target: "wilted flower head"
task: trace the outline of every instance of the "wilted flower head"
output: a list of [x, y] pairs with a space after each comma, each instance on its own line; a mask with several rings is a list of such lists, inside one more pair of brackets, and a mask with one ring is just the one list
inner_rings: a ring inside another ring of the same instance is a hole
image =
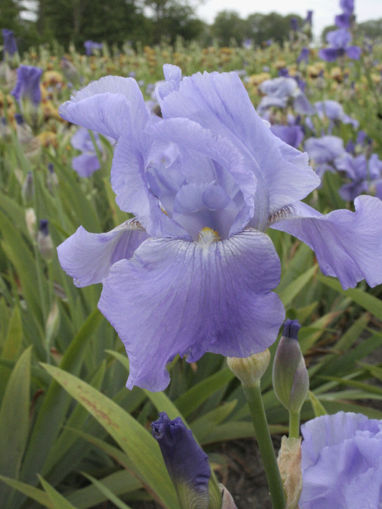
[[382, 421], [368, 418], [361, 414], [339, 412], [334, 415], [325, 415], [314, 419], [302, 425], [302, 462], [303, 488], [299, 503], [300, 509], [320, 509], [324, 508], [349, 509], [377, 509], [381, 507], [382, 495]]
[[3, 42], [4, 44], [3, 50], [5, 55], [7, 54], [12, 57], [16, 52], [17, 54], [17, 45], [15, 37], [13, 31], [8, 29], [2, 29]]
[[22, 65], [17, 69], [17, 81], [15, 87], [11, 93], [17, 101], [21, 101], [24, 98], [28, 98], [32, 102], [34, 106], [38, 106], [41, 101], [40, 81], [42, 73], [42, 69], [32, 66], [28, 66]]
[[88, 56], [92, 55], [94, 51], [102, 49], [103, 45], [104, 44], [96, 42], [94, 41], [88, 40], [84, 42], [84, 45], [86, 53]]
[[154, 437], [158, 442], [169, 474], [183, 502], [182, 507], [193, 507], [203, 509], [207, 509], [209, 503], [208, 486], [211, 473], [207, 454], [203, 451], [195, 440], [190, 429], [187, 428], [180, 417], [170, 420], [166, 413], [161, 412], [158, 420], [152, 423], [152, 433]]
[[[170, 380], [165, 365], [178, 354], [193, 362], [209, 351], [232, 357], [245, 357], [264, 350], [275, 341], [284, 313], [280, 299], [272, 291], [280, 280], [280, 262], [272, 243], [265, 231], [269, 226], [293, 233], [317, 251], [320, 265], [326, 274], [338, 276], [345, 288], [364, 278], [372, 285], [382, 281], [382, 253], [378, 246], [371, 250], [366, 239], [382, 236], [382, 203], [374, 197], [357, 198], [355, 213], [345, 210], [324, 216], [300, 201], [319, 185], [320, 180], [307, 163], [307, 156], [278, 139], [256, 112], [237, 73], [200, 73], [178, 80], [180, 70], [171, 66], [165, 68], [170, 83], [156, 91], [163, 118], [154, 117], [148, 111], [135, 79], [110, 76], [92, 83], [74, 95], [59, 111], [64, 118], [117, 140], [110, 177], [120, 209], [135, 214], [137, 220], [128, 222], [105, 234], [88, 233], [81, 227], [58, 248], [60, 263], [80, 287], [102, 281], [103, 289], [98, 307], [116, 329], [130, 357], [129, 387], [136, 385], [153, 390], [163, 390]], [[358, 235], [357, 250], [351, 250]], [[369, 224], [366, 232], [362, 227], [367, 220]], [[353, 240], [348, 248], [348, 235]]]

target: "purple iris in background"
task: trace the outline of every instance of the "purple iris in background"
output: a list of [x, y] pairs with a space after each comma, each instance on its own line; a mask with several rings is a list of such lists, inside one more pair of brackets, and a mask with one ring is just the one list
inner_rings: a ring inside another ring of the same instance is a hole
[[340, 0], [340, 6], [343, 12], [347, 14], [352, 15], [354, 11], [354, 0]]
[[260, 102], [258, 106], [258, 111], [261, 116], [270, 108], [273, 107], [286, 108], [290, 100], [293, 102], [293, 106], [296, 112], [300, 114], [311, 114], [315, 111], [307, 98], [300, 88], [295, 79], [288, 77], [280, 77], [264, 81], [259, 87], [260, 91], [265, 95]]
[[281, 139], [286, 143], [291, 146], [295, 148], [299, 147], [304, 137], [304, 133], [302, 127], [299, 125], [279, 125], [275, 124], [271, 126], [271, 130], [275, 135]]
[[307, 422], [301, 428], [303, 437], [302, 448], [302, 466], [303, 486], [299, 504], [300, 509], [361, 509], [377, 509], [381, 507], [382, 495], [382, 421], [368, 418], [361, 414], [339, 412], [334, 415], [324, 415]]
[[357, 60], [361, 57], [361, 48], [357, 46], [351, 46], [349, 45], [352, 39], [352, 36], [350, 32], [347, 28], [340, 28], [337, 30], [331, 31], [327, 33], [326, 37], [329, 47], [320, 50], [319, 55], [322, 59], [330, 62], [334, 61], [338, 58], [347, 55], [349, 58]]
[[346, 13], [341, 13], [343, 14], [336, 15], [335, 20], [335, 25], [340, 28], [350, 28], [352, 23], [352, 16]]
[[340, 196], [345, 200], [350, 201], [352, 200], [362, 193], [368, 191], [368, 183], [367, 179], [368, 175], [367, 168], [367, 162], [366, 157], [362, 154], [355, 157], [347, 153], [335, 161], [335, 163], [337, 170], [345, 172], [346, 176], [351, 179], [351, 182], [343, 185], [339, 190]]
[[313, 20], [313, 10], [308, 10], [307, 13], [306, 17], [304, 22], [310, 26], [312, 26]]
[[341, 122], [345, 124], [351, 124], [355, 128], [359, 127], [359, 122], [351, 117], [346, 115], [341, 104], [336, 101], [330, 100], [323, 100], [315, 103], [315, 107], [318, 115], [321, 118], [326, 117], [335, 122], [336, 121]]
[[86, 55], [90, 56], [92, 55], [94, 51], [101, 50], [104, 44], [100, 43], [94, 41], [88, 40], [84, 42], [84, 44]]
[[17, 45], [15, 37], [13, 31], [8, 29], [2, 29], [2, 32], [4, 47], [3, 46], [4, 55], [8, 55], [12, 57], [16, 52], [17, 54]]
[[310, 51], [308, 47], [303, 47], [297, 59], [297, 62], [298, 64], [302, 62], [303, 60], [306, 64], [309, 60]]
[[290, 20], [290, 24], [292, 32], [293, 31], [298, 31], [299, 29], [299, 23], [297, 18], [296, 17], [292, 17]]
[[321, 178], [326, 171], [334, 171], [334, 163], [335, 159], [345, 154], [345, 151], [342, 138], [334, 136], [324, 136], [319, 138], [314, 137], [308, 138], [305, 142], [304, 148], [308, 153], [310, 159], [314, 161], [316, 171]]
[[[203, 451], [195, 440], [190, 429], [187, 428], [180, 417], [170, 420], [166, 413], [162, 412], [159, 416], [158, 420], [151, 424], [152, 432], [154, 437], [158, 442], [169, 474], [178, 492], [182, 498], [186, 497], [193, 501], [192, 507], [196, 507], [200, 509], [207, 509], [209, 503], [208, 486], [211, 473], [207, 454]], [[185, 490], [190, 492], [190, 494], [185, 493]]]
[[30, 99], [34, 106], [37, 107], [41, 101], [40, 81], [42, 73], [42, 69], [32, 66], [28, 66], [22, 65], [17, 69], [17, 79], [15, 87], [11, 93], [19, 103], [22, 99], [26, 98]]
[[[81, 155], [77, 156], [72, 159], [72, 167], [77, 172], [80, 177], [90, 177], [94, 172], [100, 168], [100, 164], [93, 141], [87, 128], [79, 128], [71, 139], [71, 143], [74, 148], [81, 151]], [[98, 135], [94, 133], [95, 140], [100, 151], [102, 151], [102, 147]]]
[[117, 140], [110, 177], [120, 209], [134, 214], [137, 218], [105, 234], [88, 233], [82, 227], [58, 247], [59, 262], [79, 287], [100, 282], [104, 285], [98, 307], [115, 328], [124, 344], [130, 360], [129, 388], [137, 385], [152, 390], [163, 390], [170, 381], [165, 365], [178, 354], [196, 362], [206, 351], [240, 358], [261, 351], [274, 342], [284, 317], [282, 302], [272, 290], [277, 286], [280, 276], [280, 262], [271, 240], [264, 232], [269, 226], [294, 234], [315, 250], [323, 273], [338, 277], [345, 288], [365, 278], [372, 287], [382, 281], [382, 250], [380, 244], [382, 229], [382, 202], [376, 198], [365, 196], [356, 199], [356, 213], [343, 209], [324, 216], [300, 201], [319, 185], [320, 179], [308, 165], [307, 155], [286, 144], [272, 133], [268, 125], [258, 116], [237, 73], [199, 73], [179, 80], [180, 70], [173, 66], [165, 66], [168, 85], [158, 87], [157, 94], [163, 119], [150, 115], [135, 79], [109, 76], [92, 83], [74, 95], [59, 111], [64, 118]]

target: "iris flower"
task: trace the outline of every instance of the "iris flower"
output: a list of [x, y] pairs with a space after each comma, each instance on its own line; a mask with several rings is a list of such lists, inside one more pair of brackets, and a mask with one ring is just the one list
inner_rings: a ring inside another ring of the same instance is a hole
[[340, 412], [334, 415], [325, 415], [309, 421], [302, 426], [302, 463], [303, 487], [299, 505], [300, 509], [321, 509], [325, 508], [348, 509], [377, 509], [381, 507], [382, 495], [382, 421], [368, 418], [361, 414]]
[[2, 29], [3, 42], [4, 42], [3, 50], [5, 55], [7, 54], [12, 57], [16, 52], [17, 54], [17, 45], [15, 37], [13, 31], [8, 29]]
[[289, 77], [280, 77], [264, 81], [259, 87], [259, 88], [264, 95], [258, 107], [259, 114], [262, 115], [271, 107], [278, 107], [283, 108], [287, 107], [288, 103], [292, 100], [294, 110], [300, 114], [314, 114], [314, 109], [305, 95], [301, 90], [296, 80]]
[[342, 139], [336, 136], [324, 136], [320, 137], [313, 137], [309, 138], [305, 141], [304, 148], [308, 153], [311, 160], [314, 161], [316, 171], [321, 178], [326, 171], [334, 171], [334, 166], [335, 160], [345, 154], [345, 150]]
[[21, 101], [25, 97], [31, 101], [36, 108], [41, 101], [40, 81], [42, 73], [42, 69], [32, 66], [28, 66], [22, 65], [17, 69], [17, 79], [16, 84], [14, 88], [11, 93], [17, 101]]
[[[91, 137], [88, 130], [84, 128], [80, 128], [74, 134], [71, 139], [71, 143], [74, 148], [81, 151], [81, 155], [77, 156], [72, 159], [72, 167], [77, 172], [80, 177], [90, 177], [94, 172], [100, 168], [100, 163]], [[102, 151], [102, 147], [98, 135], [95, 133], [95, 140], [101, 153]]]
[[325, 116], [334, 122], [341, 122], [345, 124], [351, 124], [354, 128], [358, 128], [359, 122], [346, 114], [343, 109], [342, 105], [336, 101], [332, 100], [325, 100], [314, 103], [318, 116], [323, 119]]
[[320, 50], [319, 53], [320, 58], [329, 62], [335, 61], [338, 58], [346, 55], [350, 58], [358, 61], [361, 55], [361, 51], [360, 47], [356, 46], [351, 46], [349, 45], [352, 39], [352, 36], [350, 32], [347, 28], [340, 28], [337, 30], [331, 31], [327, 33], [326, 37], [329, 47]]
[[102, 50], [103, 44], [94, 41], [88, 40], [84, 42], [85, 51], [87, 56], [91, 56], [92, 55], [94, 51]]
[[59, 109], [64, 118], [116, 140], [111, 173], [111, 183], [121, 210], [134, 214], [135, 218], [104, 234], [89, 233], [81, 227], [58, 247], [59, 262], [78, 287], [103, 282], [99, 308], [117, 331], [124, 344], [130, 360], [129, 389], [135, 385], [156, 391], [165, 389], [170, 380], [165, 365], [178, 354], [196, 362], [206, 351], [239, 358], [264, 350], [274, 342], [284, 317], [284, 309], [278, 296], [272, 292], [280, 280], [280, 261], [271, 240], [265, 231], [269, 226], [292, 233], [316, 250], [319, 262], [325, 274], [339, 277], [344, 287], [353, 286], [364, 277], [373, 286], [382, 281], [382, 201], [366, 196], [356, 199], [356, 213], [344, 209], [324, 216], [300, 201], [320, 184], [320, 179], [309, 166], [307, 155], [286, 144], [272, 133], [268, 125], [257, 114], [237, 73], [200, 73], [180, 79], [180, 69], [169, 65], [165, 68], [168, 84], [158, 86], [157, 95], [163, 118], [155, 117], [148, 112], [136, 81], [131, 78], [109, 76], [92, 83], [74, 95]]

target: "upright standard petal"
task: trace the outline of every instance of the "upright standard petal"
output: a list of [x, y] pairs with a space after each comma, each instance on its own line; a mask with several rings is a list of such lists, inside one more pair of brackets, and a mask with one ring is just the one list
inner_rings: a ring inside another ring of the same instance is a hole
[[[256, 112], [237, 73], [199, 73], [185, 78], [180, 82], [178, 90], [167, 95], [160, 103], [164, 118], [185, 117], [195, 121], [204, 127], [231, 140], [246, 157], [258, 180], [258, 195], [255, 200], [264, 200], [263, 195], [269, 195], [268, 205], [269, 211], [275, 211], [292, 202], [306, 196], [320, 184], [319, 179], [308, 165], [306, 155], [289, 147], [274, 135]], [[283, 150], [284, 146], [291, 149], [287, 151]], [[262, 190], [260, 184], [263, 180]]]
[[76, 286], [82, 287], [101, 282], [108, 274], [113, 263], [125, 258], [129, 259], [140, 244], [149, 237], [147, 234], [133, 219], [120, 225], [109, 232], [100, 234], [90, 233], [81, 226], [77, 230], [77, 231], [62, 243], [57, 249], [58, 257], [61, 265], [65, 272], [73, 278]]
[[274, 342], [284, 315], [283, 305], [277, 295], [270, 291], [278, 285], [280, 274], [280, 263], [269, 236], [254, 230], [249, 230], [222, 241], [216, 241], [215, 233], [206, 228], [198, 242], [164, 239], [149, 239], [140, 246], [131, 260], [122, 260], [113, 266], [104, 284], [99, 305], [101, 311], [116, 329], [125, 346], [130, 362], [130, 375], [126, 387], [131, 388], [135, 385], [154, 391], [161, 391], [169, 384], [169, 376], [165, 365], [177, 355], [186, 356], [188, 361], [196, 361], [206, 352], [213, 352], [228, 356], [245, 357], [264, 350]]
[[143, 128], [149, 117], [142, 94], [137, 83], [134, 79], [117, 76], [107, 76], [91, 83], [81, 90], [73, 94], [70, 100], [64, 103], [59, 109], [59, 113], [65, 120], [82, 126], [117, 140], [122, 134], [127, 132], [131, 135]]
[[355, 286], [358, 282], [365, 279], [371, 288], [382, 283], [382, 201], [374, 197], [363, 195], [355, 199], [355, 213], [348, 210], [337, 210], [325, 215], [303, 203], [297, 203], [290, 206], [283, 219], [271, 225], [272, 228], [292, 234], [307, 244], [315, 253], [322, 272], [326, 275], [337, 277], [340, 281], [344, 289]]

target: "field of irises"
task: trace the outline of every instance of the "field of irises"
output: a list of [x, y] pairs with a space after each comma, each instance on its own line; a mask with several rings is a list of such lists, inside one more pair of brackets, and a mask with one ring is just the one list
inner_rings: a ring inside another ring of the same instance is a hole
[[[352, 1], [341, 0], [336, 30], [329, 32], [324, 48], [309, 48], [308, 32], [311, 14], [283, 48], [269, 41], [261, 46], [199, 48], [198, 44], [120, 49], [88, 41], [85, 52], [39, 47], [19, 56], [13, 32], [3, 29], [3, 60], [0, 66], [0, 484], [1, 509], [136, 508], [243, 508], [218, 481], [228, 479], [230, 459], [218, 449], [222, 442], [253, 440], [255, 431], [269, 485], [270, 497], [257, 507], [280, 509], [380, 509], [382, 505], [382, 300], [382, 103], [382, 43], [356, 39]], [[284, 436], [277, 466], [269, 433]]]

